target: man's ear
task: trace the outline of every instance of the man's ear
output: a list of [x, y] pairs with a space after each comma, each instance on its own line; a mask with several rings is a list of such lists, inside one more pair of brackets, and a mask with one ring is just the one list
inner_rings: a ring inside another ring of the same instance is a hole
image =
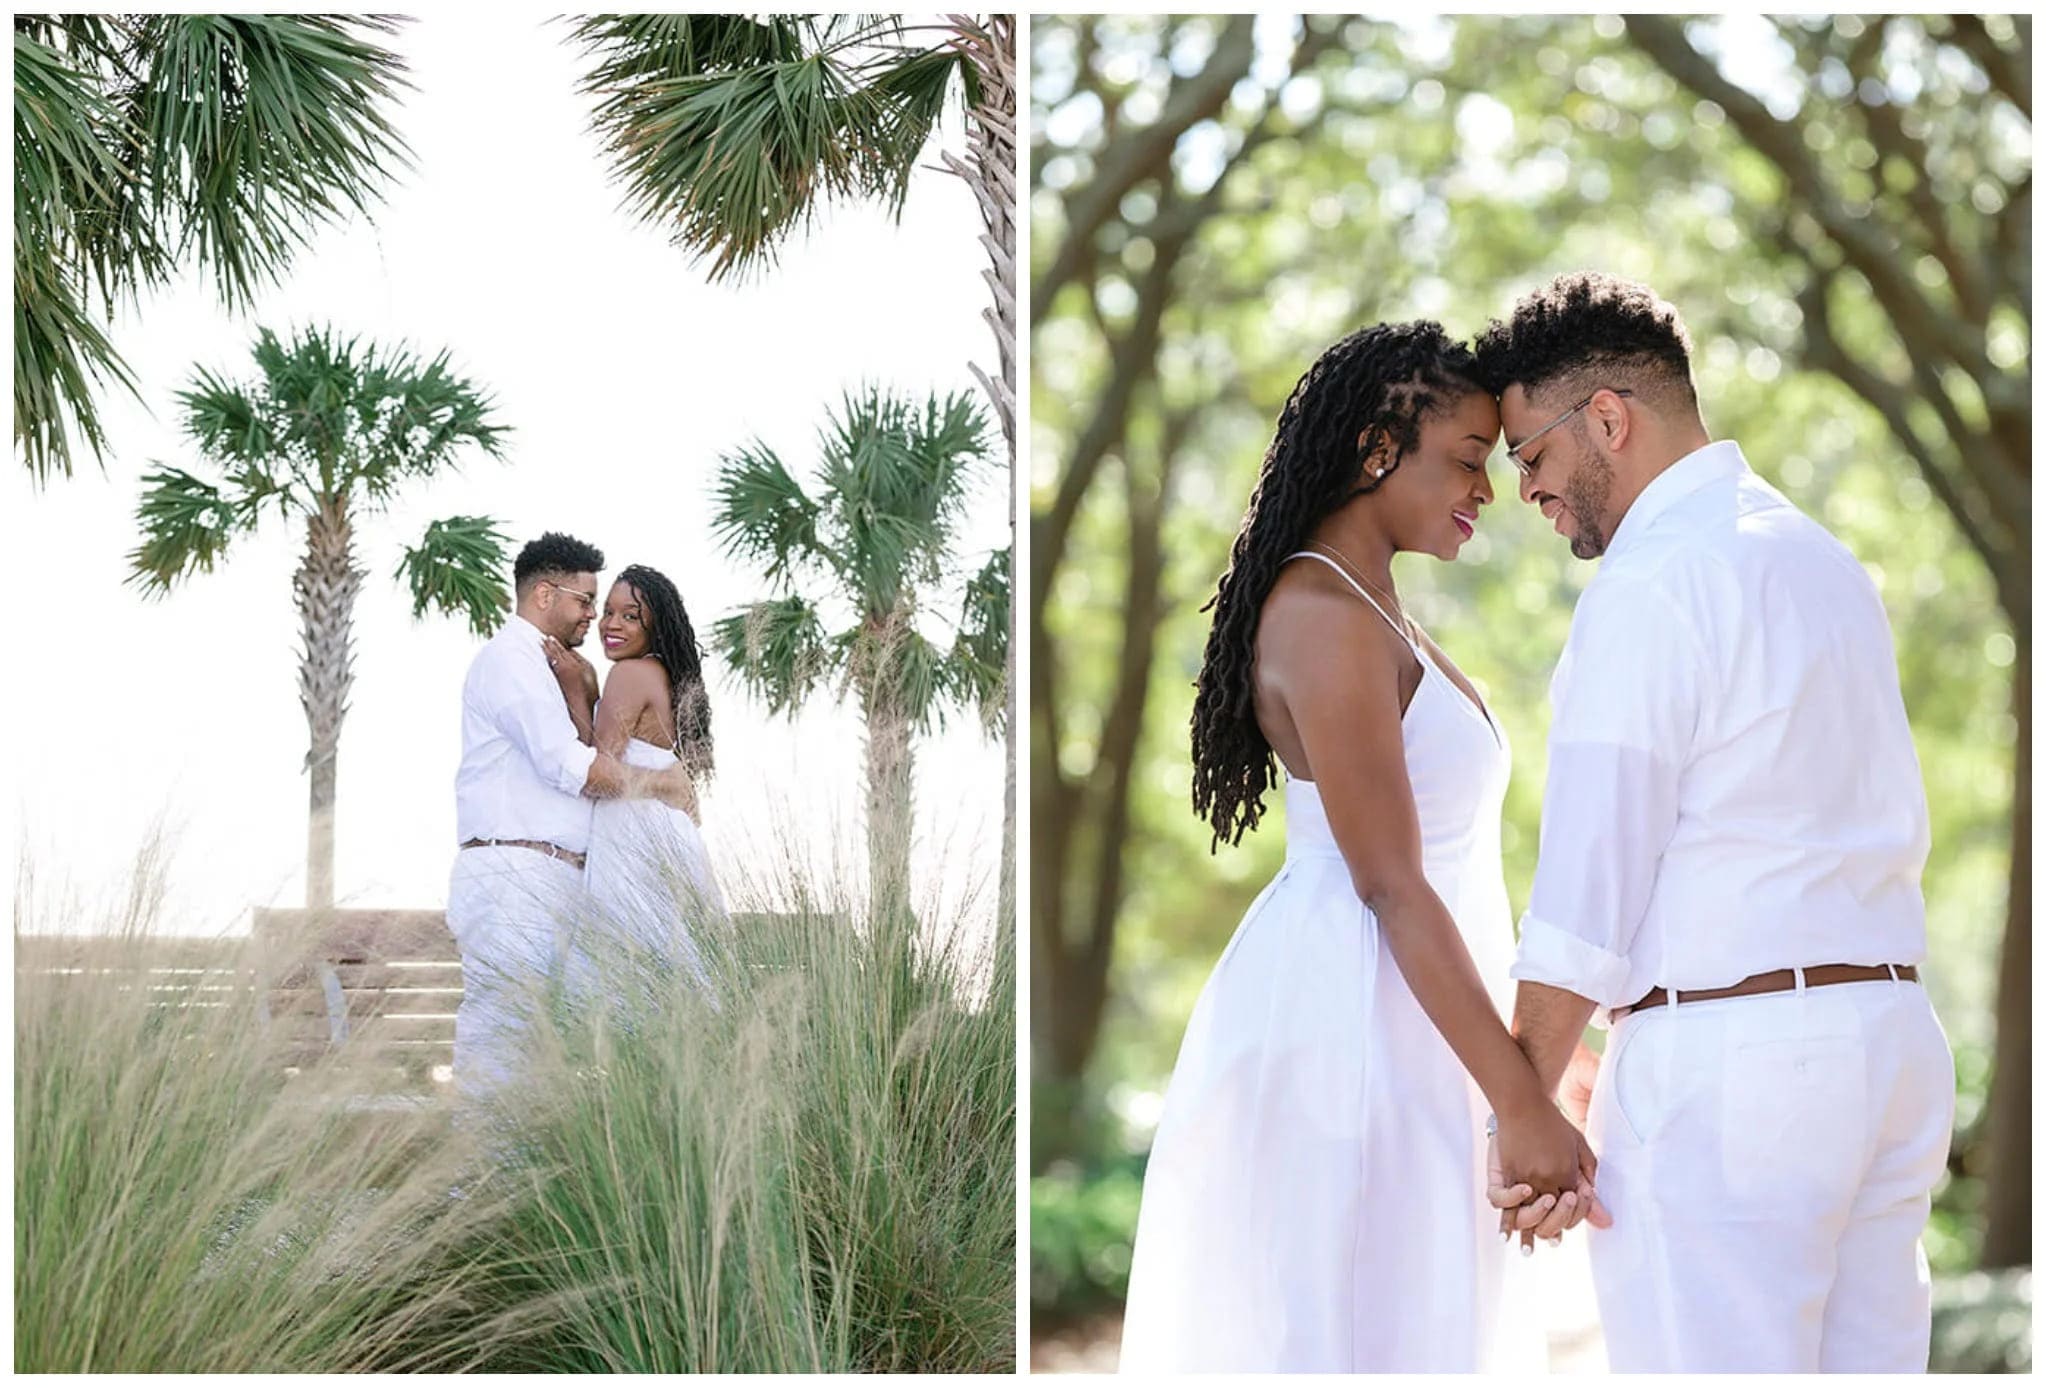
[[1617, 450], [1624, 447], [1631, 434], [1632, 419], [1623, 399], [1610, 390], [1602, 390], [1595, 396], [1588, 410], [1608, 449]]

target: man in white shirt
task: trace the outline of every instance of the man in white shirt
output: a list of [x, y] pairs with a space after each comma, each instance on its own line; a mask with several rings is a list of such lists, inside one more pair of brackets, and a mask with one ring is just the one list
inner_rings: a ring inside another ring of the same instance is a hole
[[525, 546], [515, 562], [516, 611], [473, 659], [462, 694], [462, 758], [456, 781], [458, 851], [449, 888], [447, 922], [463, 957], [463, 995], [457, 1014], [454, 1072], [465, 1094], [482, 1095], [512, 1079], [527, 995], [559, 967], [584, 910], [581, 879], [595, 798], [659, 798], [678, 804], [690, 791], [682, 766], [656, 773], [627, 765], [590, 745], [596, 675], [576, 651], [597, 612], [602, 552], [569, 536], [551, 532]]
[[[1926, 954], [1920, 873], [1929, 845], [1928, 811], [1877, 589], [1849, 551], [1749, 469], [1737, 444], [1708, 438], [1690, 378], [1688, 339], [1675, 310], [1641, 285], [1580, 273], [1530, 294], [1478, 340], [1524, 500], [1538, 506], [1579, 558], [1604, 560], [1580, 599], [1551, 689], [1553, 716], [1539, 860], [1516, 963], [1515, 1033], [1546, 1084], [1596, 1075], [1587, 1118], [1610, 1228], [1590, 1231], [1590, 1252], [1611, 1365], [1617, 1371], [1916, 1371], [1928, 1365], [1929, 1279], [1920, 1237], [1949, 1148], [1954, 1092], [1951, 1054], [1916, 973]], [[1580, 1040], [1595, 1008], [1613, 1019], [1602, 1065]]]

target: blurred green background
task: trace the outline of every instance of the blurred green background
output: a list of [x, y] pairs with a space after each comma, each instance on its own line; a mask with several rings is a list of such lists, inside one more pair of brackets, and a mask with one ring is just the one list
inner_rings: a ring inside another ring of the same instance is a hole
[[[1467, 335], [1553, 273], [1592, 266], [1647, 282], [1685, 314], [1708, 427], [1852, 548], [1876, 578], [1889, 612], [1932, 811], [1928, 985], [1955, 1049], [1961, 1089], [1952, 1158], [1926, 1242], [1941, 1289], [1935, 1367], [2018, 1368], [2029, 1364], [2030, 19], [1990, 16], [1680, 19], [1425, 16], [1408, 21], [1284, 16], [1034, 17], [1031, 96], [1032, 340], [1032, 1294], [1040, 1334], [1111, 1321], [1122, 1294], [1146, 1150], [1185, 1019], [1238, 916], [1284, 855], [1280, 824], [1214, 856], [1189, 804], [1187, 722], [1211, 596], [1280, 404], [1320, 348], [1368, 322], [1430, 316]], [[1504, 835], [1509, 892], [1524, 907], [1537, 845], [1549, 679], [1577, 595], [1592, 573], [1507, 494], [1454, 566], [1407, 555], [1396, 572], [1413, 613], [1482, 687], [1517, 752]]]

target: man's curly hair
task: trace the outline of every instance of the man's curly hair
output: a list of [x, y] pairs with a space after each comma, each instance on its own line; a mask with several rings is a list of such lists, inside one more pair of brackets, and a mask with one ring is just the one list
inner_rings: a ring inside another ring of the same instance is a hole
[[530, 582], [545, 578], [555, 578], [578, 573], [598, 573], [604, 568], [604, 557], [601, 551], [593, 546], [560, 532], [547, 532], [523, 547], [516, 559], [514, 567], [515, 588], [523, 596]]
[[1530, 394], [1559, 383], [1571, 394], [1625, 386], [1659, 407], [1698, 407], [1690, 372], [1690, 339], [1677, 310], [1644, 285], [1595, 271], [1562, 275], [1517, 301], [1506, 321], [1494, 320], [1473, 343], [1482, 380], [1496, 397], [1515, 384]]

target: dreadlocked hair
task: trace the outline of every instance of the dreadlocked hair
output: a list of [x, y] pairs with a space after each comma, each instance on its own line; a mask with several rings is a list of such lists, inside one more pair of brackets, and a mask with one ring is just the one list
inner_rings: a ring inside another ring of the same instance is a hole
[[629, 565], [620, 571], [616, 580], [628, 584], [639, 597], [648, 631], [649, 654], [661, 663], [670, 681], [675, 727], [675, 754], [695, 772], [707, 776], [714, 770], [710, 712], [702, 665], [702, 652], [678, 589], [665, 575], [647, 566]]
[[[1264, 811], [1263, 793], [1277, 783], [1277, 760], [1255, 717], [1253, 677], [1256, 640], [1262, 608], [1283, 564], [1324, 517], [1357, 494], [1375, 491], [1418, 444], [1422, 421], [1480, 389], [1475, 358], [1434, 321], [1378, 325], [1355, 332], [1324, 351], [1299, 380], [1281, 412], [1225, 572], [1204, 611], [1214, 611], [1191, 717], [1194, 812], [1212, 826], [1211, 852], [1255, 828]], [[1360, 478], [1363, 462], [1376, 454], [1385, 461], [1385, 474]]]

